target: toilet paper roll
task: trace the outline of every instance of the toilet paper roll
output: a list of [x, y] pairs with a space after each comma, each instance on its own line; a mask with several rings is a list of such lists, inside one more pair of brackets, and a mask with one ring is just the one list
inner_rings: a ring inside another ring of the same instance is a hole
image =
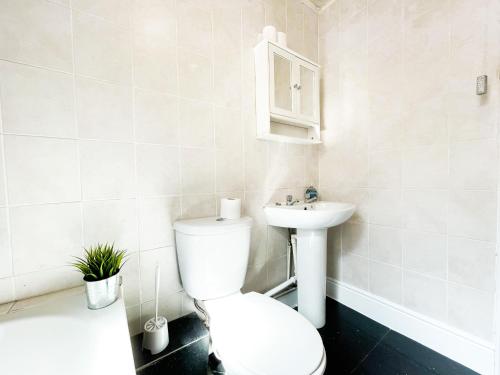
[[275, 27], [271, 25], [267, 25], [269, 26], [264, 26], [263, 31], [263, 38], [264, 40], [268, 40], [274, 42], [276, 42], [277, 36]]
[[241, 217], [241, 200], [238, 198], [222, 198], [220, 202], [220, 217], [226, 219], [237, 219]]
[[281, 46], [286, 47], [287, 45], [287, 37], [286, 33], [282, 32], [278, 32], [277, 35], [277, 43]]

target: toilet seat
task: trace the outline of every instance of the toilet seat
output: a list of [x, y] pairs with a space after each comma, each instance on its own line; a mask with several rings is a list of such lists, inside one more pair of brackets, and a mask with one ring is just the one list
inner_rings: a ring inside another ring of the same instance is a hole
[[205, 306], [210, 319], [210, 332], [214, 349], [222, 361], [227, 373], [233, 375], [318, 375], [323, 374], [326, 364], [326, 356], [321, 338], [314, 326], [301, 315], [289, 307], [269, 297], [253, 292], [245, 294], [238, 293], [227, 297], [205, 301]]

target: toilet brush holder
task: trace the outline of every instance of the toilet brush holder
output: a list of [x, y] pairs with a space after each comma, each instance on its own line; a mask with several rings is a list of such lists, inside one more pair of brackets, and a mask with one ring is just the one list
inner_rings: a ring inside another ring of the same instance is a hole
[[143, 344], [143, 348], [150, 350], [153, 355], [159, 353], [165, 349], [169, 343], [168, 324], [166, 318], [158, 315], [160, 285], [160, 267], [158, 264], [156, 268], [155, 287], [155, 316], [147, 321], [144, 326]]
[[150, 350], [153, 355], [159, 353], [164, 350], [167, 346], [169, 342], [168, 326], [166, 318], [159, 316], [158, 318], [154, 317], [148, 320], [145, 324], [144, 329], [143, 344], [143, 348]]

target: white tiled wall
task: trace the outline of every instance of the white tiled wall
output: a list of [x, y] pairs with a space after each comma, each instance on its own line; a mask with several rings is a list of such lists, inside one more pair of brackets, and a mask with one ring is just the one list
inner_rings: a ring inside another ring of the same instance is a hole
[[170, 319], [192, 310], [192, 304], [182, 291], [177, 269], [172, 224], [176, 219], [217, 214], [217, 200], [225, 195], [243, 198], [245, 212], [254, 218], [251, 259], [245, 289], [264, 290], [284, 280], [286, 238], [282, 230], [266, 227], [261, 206], [272, 198], [282, 200], [286, 194], [302, 195], [306, 185], [317, 184], [318, 158], [317, 149], [303, 146], [270, 144], [255, 140], [253, 49], [263, 25], [272, 24], [287, 32], [290, 46], [314, 60], [318, 59], [317, 14], [297, 0], [0, 0], [0, 107], [1, 111], [0, 160], [0, 303], [33, 296], [81, 284], [81, 277], [67, 265], [73, 255], [82, 254], [82, 248], [100, 241], [115, 241], [116, 245], [129, 250], [129, 260], [125, 267], [126, 301], [132, 334], [140, 330], [140, 321], [151, 315], [154, 266], [159, 261], [162, 266], [162, 308]]
[[[498, 146], [497, 131], [499, 124], [499, 70], [500, 6], [496, 0], [337, 0], [321, 12], [319, 26], [320, 62], [323, 66], [322, 87], [322, 136], [325, 141], [320, 152], [320, 187], [323, 197], [354, 202], [359, 209], [350, 222], [330, 232], [328, 271], [329, 275], [487, 340], [493, 340], [493, 326], [497, 229]], [[483, 97], [475, 96], [475, 78], [483, 73], [489, 76], [489, 94]]]

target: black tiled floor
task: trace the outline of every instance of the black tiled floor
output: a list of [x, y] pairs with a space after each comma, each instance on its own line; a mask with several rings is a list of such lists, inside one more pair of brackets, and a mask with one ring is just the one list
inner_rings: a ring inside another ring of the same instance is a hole
[[[325, 374], [331, 375], [477, 375], [476, 373], [418, 343], [407, 338], [341, 304], [327, 298], [327, 323], [319, 332], [323, 340], [327, 356], [327, 366]], [[208, 338], [206, 329], [194, 313], [184, 317], [169, 323], [171, 341], [166, 351], [153, 357], [146, 351], [141, 350], [141, 335], [132, 338], [137, 375], [175, 374], [206, 375], [208, 360]]]
[[319, 330], [322, 337], [327, 355], [327, 368], [325, 374], [342, 375], [346, 374], [363, 375], [477, 375], [475, 372], [394, 331], [328, 298], [327, 303], [327, 325]]

